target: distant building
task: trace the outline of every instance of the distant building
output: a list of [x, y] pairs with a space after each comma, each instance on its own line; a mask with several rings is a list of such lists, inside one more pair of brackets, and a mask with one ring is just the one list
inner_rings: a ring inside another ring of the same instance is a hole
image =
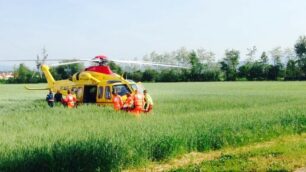
[[0, 80], [7, 80], [11, 78], [14, 78], [14, 74], [11, 72], [0, 72]]

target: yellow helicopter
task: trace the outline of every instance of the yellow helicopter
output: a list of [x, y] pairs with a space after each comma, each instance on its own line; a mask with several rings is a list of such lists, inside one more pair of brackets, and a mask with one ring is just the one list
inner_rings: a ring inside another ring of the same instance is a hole
[[[185, 67], [174, 65], [152, 63], [150, 62], [129, 61], [125, 60], [109, 60], [105, 55], [100, 55], [91, 60], [76, 60], [71, 62], [55, 64], [56, 65], [49, 65], [49, 66], [45, 64], [46, 56], [43, 61], [37, 65], [45, 76], [47, 83], [47, 88], [34, 88], [26, 87], [26, 89], [31, 90], [52, 90], [53, 92], [60, 91], [63, 95], [67, 95], [67, 91], [71, 90], [73, 94], [75, 94], [77, 101], [81, 103], [94, 103], [102, 105], [112, 104], [112, 94], [114, 91], [119, 94], [124, 101], [126, 98], [126, 94], [129, 93], [134, 94], [137, 89], [141, 94], [144, 89], [143, 85], [141, 83], [137, 83], [131, 80], [126, 79], [112, 71], [107, 63], [110, 61], [117, 63], [135, 64], [157, 66], [170, 67], [181, 68], [185, 68]], [[50, 71], [50, 67], [55, 66], [66, 65], [85, 62], [83, 61], [90, 61], [94, 63], [94, 65], [88, 67], [84, 70], [76, 73], [69, 79], [63, 80], [55, 80]]]

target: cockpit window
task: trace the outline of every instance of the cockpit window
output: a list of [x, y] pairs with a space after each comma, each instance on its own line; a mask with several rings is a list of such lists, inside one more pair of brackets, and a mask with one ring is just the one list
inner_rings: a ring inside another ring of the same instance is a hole
[[133, 91], [137, 90], [137, 85], [135, 84], [130, 84], [130, 85], [133, 90]]
[[115, 92], [117, 93], [121, 96], [128, 94], [126, 93], [131, 93], [131, 92], [127, 86], [128, 85], [122, 85], [124, 84], [120, 85], [114, 85], [113, 87], [113, 91], [117, 91]]

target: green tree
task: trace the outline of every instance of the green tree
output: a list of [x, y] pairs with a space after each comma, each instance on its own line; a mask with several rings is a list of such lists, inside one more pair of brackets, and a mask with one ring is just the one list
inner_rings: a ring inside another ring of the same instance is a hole
[[295, 47], [295, 51], [298, 57], [301, 58], [299, 57], [304, 57], [306, 53], [306, 36], [300, 36], [294, 47]]
[[126, 77], [129, 79], [131, 79], [137, 82], [142, 81], [143, 74], [142, 71], [138, 70], [136, 71], [130, 72], [126, 72]]
[[249, 76], [249, 80], [265, 80], [267, 75], [266, 73], [267, 67], [265, 64], [260, 61], [257, 61], [253, 63], [250, 70]]
[[109, 65], [112, 71], [120, 75], [123, 74], [123, 71], [121, 67], [115, 63], [113, 62], [109, 62]]
[[300, 74], [300, 70], [299, 69], [296, 61], [292, 60], [288, 60], [286, 67], [286, 71], [285, 80], [295, 80], [299, 79]]
[[143, 72], [142, 79], [143, 81], [147, 81], [152, 82], [156, 81], [158, 75], [157, 71], [151, 69], [147, 69]]
[[11, 78], [4, 82], [9, 83], [37, 83], [46, 82], [44, 75], [41, 75], [37, 72], [39, 71], [31, 70], [26, 66], [22, 62], [18, 67], [14, 69], [14, 78]]
[[[247, 50], [246, 59], [246, 63], [242, 65], [238, 68], [238, 76], [242, 78], [245, 78], [249, 80], [254, 80], [254, 73], [256, 76], [257, 67], [259, 65], [254, 66], [255, 62], [255, 57], [257, 50], [256, 46], [251, 47], [253, 48], [248, 48]], [[254, 68], [255, 66], [256, 68]]]
[[224, 72], [225, 76], [225, 80], [229, 81], [233, 81], [237, 79], [237, 67], [239, 63], [240, 53], [238, 50], [226, 50], [225, 54], [225, 58], [220, 62], [221, 66], [221, 70]]
[[251, 67], [250, 63], [248, 63], [241, 65], [238, 69], [238, 77], [244, 79], [248, 79], [249, 77], [249, 75]]
[[203, 68], [201, 73], [202, 77], [202, 80], [200, 81], [220, 81], [220, 77], [221, 73], [220, 66], [215, 64], [202, 64]]
[[203, 64], [209, 64], [209, 65], [214, 63], [215, 61], [215, 55], [214, 53], [210, 51], [206, 51], [205, 49], [201, 48], [196, 50], [197, 57], [198, 57], [200, 62]]
[[254, 62], [255, 56], [257, 51], [257, 47], [255, 46], [251, 47], [253, 48], [247, 48], [247, 52], [246, 56], [247, 58], [247, 62]]
[[277, 80], [278, 76], [279, 76], [278, 74], [280, 71], [278, 66], [276, 65], [269, 65], [268, 67], [267, 80]]
[[178, 69], [164, 69], [166, 70], [162, 70], [159, 75], [158, 80], [160, 82], [179, 82], [184, 80], [181, 78], [183, 78], [181, 74], [182, 74], [182, 70]]
[[283, 56], [283, 54], [281, 48], [282, 47], [277, 47], [270, 51], [270, 53], [273, 61], [273, 65], [270, 66], [268, 72], [268, 79], [271, 80], [276, 80], [284, 77], [285, 72], [284, 67], [284, 66], [281, 60]]
[[261, 53], [263, 54], [261, 54], [259, 62], [260, 62], [262, 70], [262, 76], [260, 76], [264, 79], [262, 80], [266, 80], [268, 77], [269, 66], [269, 62], [267, 61], [269, 61], [269, 57], [267, 55], [265, 51], [263, 52]]
[[264, 64], [268, 64], [268, 60], [269, 60], [267, 55], [266, 54], [265, 50], [264, 53], [263, 51], [260, 57], [260, 62]]
[[190, 81], [201, 81], [202, 79], [202, 74], [201, 76], [202, 69], [202, 65], [199, 60], [199, 58], [198, 58], [196, 53], [193, 51], [189, 54], [190, 66], [191, 64], [190, 75]]
[[301, 78], [306, 79], [306, 36], [300, 36], [296, 43], [294, 47], [295, 47], [295, 52], [297, 56], [298, 60], [297, 59], [297, 63], [301, 71], [300, 70], [301, 76]]
[[15, 75], [14, 81], [17, 83], [29, 83], [31, 78], [33, 74], [33, 71], [32, 71], [22, 63], [21, 63], [18, 68], [14, 71], [14, 77]]
[[[76, 64], [72, 64], [60, 66], [55, 67], [51, 69], [51, 72], [53, 76], [56, 80], [68, 79], [68, 78], [72, 77], [72, 75], [83, 70], [84, 70], [84, 65], [82, 63], [78, 63]], [[62, 61], [65, 62], [65, 63], [70, 61]]]

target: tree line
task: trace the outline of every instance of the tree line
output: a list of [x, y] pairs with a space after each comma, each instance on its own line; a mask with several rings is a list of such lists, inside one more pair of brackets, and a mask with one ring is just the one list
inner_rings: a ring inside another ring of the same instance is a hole
[[[140, 67], [131, 65], [119, 66], [114, 63], [110, 63], [110, 66], [113, 71], [119, 74], [123, 74], [125, 78], [146, 82], [174, 82], [197, 81], [228, 81], [245, 80], [252, 81], [275, 80], [306, 80], [306, 36], [300, 36], [292, 49], [284, 49], [277, 47], [267, 52], [261, 52], [259, 57], [256, 46], [247, 49], [247, 53], [243, 59], [240, 51], [233, 49], [229, 50], [225, 50], [224, 58], [219, 61], [217, 61], [214, 53], [204, 49], [190, 50], [184, 48], [168, 53], [158, 54], [160, 53], [153, 52], [143, 57], [143, 61], [149, 61], [157, 63], [181, 65], [189, 68], [169, 68], [144, 66]], [[5, 82], [10, 83], [32, 83], [45, 82], [45, 78], [38, 75], [21, 63], [18, 68], [14, 70], [15, 77]], [[60, 66], [52, 69], [51, 72], [54, 75], [55, 79], [67, 79], [73, 74], [80, 71], [85, 67], [81, 64], [72, 64], [74, 65]]]
[[252, 81], [275, 80], [306, 80], [306, 36], [300, 36], [293, 49], [281, 49], [281, 47], [277, 47], [267, 52], [263, 52], [257, 57], [257, 50], [256, 46], [249, 48], [243, 62], [239, 51], [234, 49], [228, 50], [225, 51], [224, 57], [221, 61], [217, 62], [215, 56], [212, 52], [206, 51], [203, 49], [193, 50], [189, 51], [184, 48], [171, 53], [159, 54], [154, 52], [144, 57], [144, 60], [163, 63], [177, 64], [184, 66], [190, 66], [190, 69], [165, 69], [161, 70], [147, 69], [143, 71], [138, 70], [131, 72], [127, 72], [128, 76], [136, 81], [167, 82], [194, 81], [228, 81], [245, 80]]

